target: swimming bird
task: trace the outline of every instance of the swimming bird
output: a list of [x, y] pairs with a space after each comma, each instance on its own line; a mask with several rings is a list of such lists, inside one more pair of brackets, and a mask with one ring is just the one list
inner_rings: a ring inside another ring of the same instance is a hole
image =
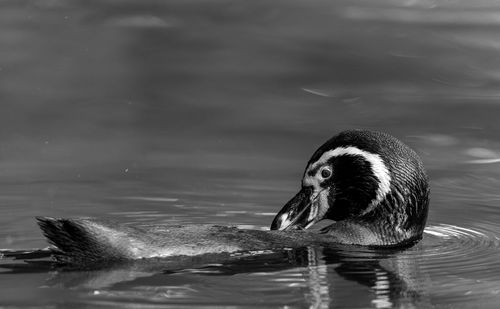
[[[304, 247], [310, 245], [328, 245], [335, 244], [380, 247], [408, 246], [421, 239], [427, 217], [429, 201], [429, 190], [428, 179], [421, 160], [415, 152], [396, 138], [385, 133], [362, 130], [349, 130], [337, 134], [316, 150], [308, 162], [301, 183], [301, 189], [276, 215], [269, 231], [240, 229], [230, 226], [208, 225], [154, 225], [137, 227], [89, 218], [73, 219], [38, 217], [38, 224], [51, 245], [51, 253], [57, 262], [68, 264], [86, 264], [162, 257], [191, 256], [214, 253], [227, 253]], [[333, 220], [331, 224], [318, 231], [308, 230], [312, 225], [325, 219]]]

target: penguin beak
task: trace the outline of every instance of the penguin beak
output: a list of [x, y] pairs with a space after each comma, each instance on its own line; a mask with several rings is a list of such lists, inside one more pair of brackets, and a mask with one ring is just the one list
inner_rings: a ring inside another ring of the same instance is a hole
[[315, 223], [321, 219], [311, 215], [312, 210], [317, 208], [316, 203], [316, 198], [313, 194], [313, 191], [311, 187], [303, 187], [279, 212], [274, 219], [271, 225], [271, 230], [285, 230], [283, 231], [294, 229], [306, 229]]

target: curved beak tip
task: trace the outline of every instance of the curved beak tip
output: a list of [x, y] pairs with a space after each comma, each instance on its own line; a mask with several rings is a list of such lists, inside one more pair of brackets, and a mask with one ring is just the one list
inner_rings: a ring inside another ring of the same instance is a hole
[[271, 225], [270, 230], [279, 230], [279, 229], [281, 225], [281, 223], [279, 222], [276, 221], [278, 220], [273, 220], [272, 224]]
[[299, 229], [303, 229], [312, 225], [311, 222], [315, 220], [309, 220], [309, 215], [311, 211], [311, 191], [303, 188], [300, 192], [295, 195], [279, 212], [274, 219], [271, 225], [271, 230], [282, 230]]
[[293, 221], [292, 221], [288, 219], [289, 215], [288, 213], [284, 213], [282, 214], [278, 214], [273, 221], [271, 225], [271, 230], [286, 230], [293, 227]]

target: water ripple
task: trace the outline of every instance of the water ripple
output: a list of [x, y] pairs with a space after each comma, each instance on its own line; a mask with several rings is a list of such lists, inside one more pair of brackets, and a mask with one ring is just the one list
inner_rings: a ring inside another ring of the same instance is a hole
[[495, 225], [482, 222], [479, 227], [462, 227], [445, 224], [436, 225], [427, 227], [425, 231], [424, 248], [423, 252], [420, 252], [422, 259], [426, 260], [426, 268], [433, 271], [434, 275], [437, 273], [459, 275], [473, 275], [469, 278], [481, 278], [483, 275], [487, 277], [491, 275], [492, 270], [500, 268], [500, 261], [495, 257], [500, 247], [500, 240], [494, 229]]

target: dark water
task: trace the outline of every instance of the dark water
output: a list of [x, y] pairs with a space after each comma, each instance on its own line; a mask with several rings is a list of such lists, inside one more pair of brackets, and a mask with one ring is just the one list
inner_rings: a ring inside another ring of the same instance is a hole
[[425, 239], [417, 246], [401, 252], [374, 252], [367, 249], [335, 250], [314, 247], [282, 252], [262, 252], [240, 257], [173, 260], [169, 265], [146, 262], [97, 271], [60, 272], [29, 264], [0, 271], [0, 305], [18, 307], [108, 307], [125, 308], [236, 307], [281, 308], [312, 307], [496, 308], [500, 298], [500, 125], [500, 5], [495, 1], [320, 1], [111, 1], [0, 1], [0, 249], [41, 248], [47, 246], [33, 220], [36, 215], [105, 217], [128, 223], [206, 223], [233, 224], [248, 228], [267, 229], [275, 213], [296, 192], [305, 163], [316, 147], [338, 131], [350, 128], [368, 128], [392, 133], [419, 152], [431, 177], [432, 199]]

